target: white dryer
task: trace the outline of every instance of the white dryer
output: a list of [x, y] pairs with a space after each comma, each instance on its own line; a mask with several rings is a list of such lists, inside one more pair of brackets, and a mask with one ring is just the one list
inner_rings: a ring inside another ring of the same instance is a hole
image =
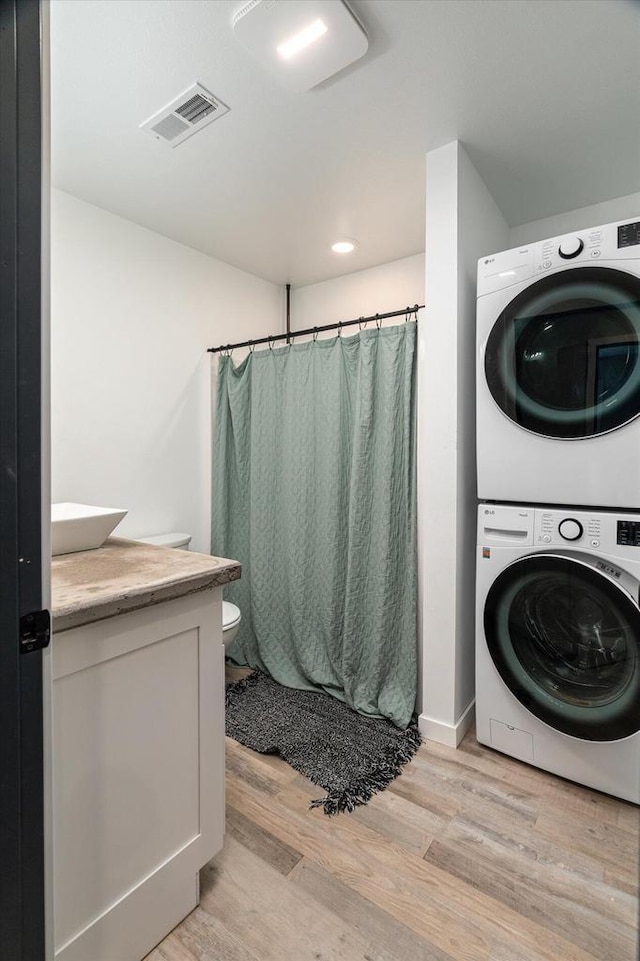
[[640, 803], [640, 513], [545, 509], [511, 505], [480, 504], [478, 518], [477, 577], [476, 713], [478, 741], [550, 772], [635, 803]]
[[640, 509], [640, 229], [639, 221], [601, 226], [482, 258], [478, 265], [477, 336], [477, 425], [478, 493], [479, 499]]

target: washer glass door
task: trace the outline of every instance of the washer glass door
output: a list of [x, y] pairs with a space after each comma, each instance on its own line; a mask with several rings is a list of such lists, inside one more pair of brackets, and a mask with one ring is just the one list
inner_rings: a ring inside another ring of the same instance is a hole
[[504, 682], [519, 701], [536, 716], [558, 731], [589, 741], [606, 741], [624, 738], [640, 731], [640, 612], [630, 596], [611, 580], [586, 563], [559, 555], [538, 553], [518, 560], [501, 572], [488, 593], [484, 613], [485, 637], [491, 657]]
[[500, 314], [489, 335], [485, 356], [485, 374], [488, 387], [495, 401], [506, 415], [521, 427], [541, 435], [563, 439], [592, 437], [618, 428], [640, 414], [640, 278], [623, 271], [604, 267], [577, 267], [541, 279], [520, 293]]

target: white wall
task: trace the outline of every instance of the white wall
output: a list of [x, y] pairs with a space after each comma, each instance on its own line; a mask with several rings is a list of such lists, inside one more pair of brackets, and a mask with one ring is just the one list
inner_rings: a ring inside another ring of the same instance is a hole
[[511, 229], [509, 237], [509, 248], [561, 235], [573, 231], [627, 219], [640, 219], [640, 192], [593, 205], [562, 213], [551, 217], [520, 225]]
[[420, 627], [423, 667], [421, 730], [425, 736], [454, 745], [458, 743], [471, 717], [474, 694], [474, 610], [476, 503], [475, 447], [475, 310], [476, 264], [480, 256], [509, 246], [509, 227], [459, 142], [454, 142], [427, 154], [426, 197], [426, 310], [419, 326], [418, 379], [418, 516]]
[[[387, 312], [416, 304], [424, 304], [424, 254], [418, 254], [376, 267], [355, 272], [329, 281], [292, 289], [291, 294], [291, 328], [296, 330]], [[390, 319], [387, 324], [395, 322]]]
[[52, 274], [51, 339], [52, 361], [52, 499], [126, 508], [130, 511], [117, 532], [132, 537], [173, 530], [192, 532], [194, 549], [208, 552], [210, 539], [211, 411], [211, 367], [214, 362], [206, 347], [283, 330], [283, 290], [278, 287], [61, 192], [52, 191]]

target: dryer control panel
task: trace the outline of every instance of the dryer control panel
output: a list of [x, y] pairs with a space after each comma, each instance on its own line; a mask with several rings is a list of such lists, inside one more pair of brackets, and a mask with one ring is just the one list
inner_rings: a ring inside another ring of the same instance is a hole
[[[534, 262], [535, 273], [539, 275], [559, 266], [585, 266], [589, 263], [595, 264], [602, 260], [636, 258], [640, 257], [640, 251], [631, 249], [627, 253], [621, 254], [618, 241], [618, 224], [591, 228], [587, 230], [550, 239], [535, 245]], [[624, 224], [625, 229], [633, 228], [634, 224]]]
[[632, 223], [618, 225], [618, 248], [623, 248], [631, 246], [636, 246], [640, 245], [640, 220]]
[[541, 276], [560, 268], [583, 267], [604, 262], [618, 261], [622, 270], [625, 261], [640, 260], [640, 220], [629, 220], [577, 231], [481, 258], [478, 262], [478, 296], [505, 288], [522, 281]]

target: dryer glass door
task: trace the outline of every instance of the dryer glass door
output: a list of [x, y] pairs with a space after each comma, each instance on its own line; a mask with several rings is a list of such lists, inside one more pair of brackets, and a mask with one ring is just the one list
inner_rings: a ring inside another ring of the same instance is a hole
[[485, 638], [493, 661], [503, 680], [515, 697], [532, 713], [558, 731], [586, 740], [605, 741], [621, 739], [640, 731], [640, 612], [628, 594], [607, 577], [588, 565], [566, 557], [539, 553], [517, 561], [501, 572], [490, 589], [484, 609]]
[[485, 376], [491, 394], [504, 413], [521, 427], [541, 435], [563, 439], [592, 437], [617, 428], [640, 415], [640, 278], [623, 271], [602, 267], [580, 267], [542, 278], [519, 294], [499, 316], [488, 338], [485, 356]]

